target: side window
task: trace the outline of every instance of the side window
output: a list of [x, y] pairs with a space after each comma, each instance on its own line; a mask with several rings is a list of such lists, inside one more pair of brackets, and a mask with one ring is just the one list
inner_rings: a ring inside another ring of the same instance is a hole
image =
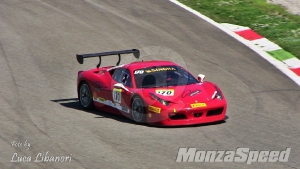
[[130, 75], [130, 73], [128, 69], [124, 70], [122, 77], [122, 81], [120, 82], [124, 84], [124, 86], [131, 87], [132, 87], [132, 79]]
[[115, 70], [112, 77], [117, 83], [121, 83], [125, 85], [123, 86], [132, 87], [132, 78], [131, 78], [129, 70], [124, 68], [117, 68], [119, 69], [115, 69]]
[[113, 74], [112, 78], [117, 82], [120, 83], [120, 79], [123, 71], [125, 69], [122, 69], [118, 68], [120, 69], [116, 69]]

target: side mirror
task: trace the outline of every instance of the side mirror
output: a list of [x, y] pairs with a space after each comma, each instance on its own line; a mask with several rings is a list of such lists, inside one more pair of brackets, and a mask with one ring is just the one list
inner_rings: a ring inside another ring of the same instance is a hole
[[201, 83], [203, 83], [205, 76], [204, 74], [198, 74], [198, 81]]
[[129, 92], [129, 90], [121, 83], [116, 83], [114, 86], [114, 87], [123, 89]]

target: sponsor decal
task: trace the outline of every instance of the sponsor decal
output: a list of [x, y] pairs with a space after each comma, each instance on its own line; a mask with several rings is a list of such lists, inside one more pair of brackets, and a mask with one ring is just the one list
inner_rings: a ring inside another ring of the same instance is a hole
[[144, 72], [144, 70], [136, 70], [135, 69], [134, 74], [143, 74]]
[[160, 114], [159, 113], [161, 112], [161, 108], [160, 108], [153, 106], [148, 106], [148, 110], [152, 112]]
[[114, 103], [114, 102], [110, 100], [105, 100], [104, 98], [98, 97], [100, 98], [93, 98], [94, 101], [97, 102], [104, 104], [117, 109], [126, 113], [130, 113], [130, 109], [128, 107], [122, 106], [118, 103]]
[[207, 106], [206, 103], [193, 103], [195, 104], [191, 104], [191, 106], [192, 108], [205, 107]]
[[198, 90], [194, 91], [190, 94], [191, 97], [200, 93], [200, 91]]
[[104, 102], [107, 101], [103, 98], [100, 97], [96, 99], [100, 101], [100, 102]]
[[176, 160], [176, 162], [230, 162], [234, 162], [245, 163], [249, 165], [254, 162], [288, 162], [289, 155], [291, 150], [291, 148], [286, 148], [286, 150], [280, 150], [282, 151], [274, 150], [276, 151], [266, 150], [251, 150], [248, 148], [237, 148], [236, 150], [232, 151], [227, 150], [225, 151], [223, 150], [197, 151], [196, 148], [179, 148]]
[[160, 68], [146, 69], [145, 72], [148, 73], [156, 72], [163, 71], [176, 70], [174, 67], [162, 67], [164, 68]]
[[191, 97], [196, 95], [200, 93], [202, 91], [198, 90], [193, 90], [195, 91], [189, 90], [185, 90], [182, 95], [182, 98], [184, 98], [188, 96], [192, 96]]
[[163, 89], [159, 90], [156, 90], [156, 94], [157, 94], [165, 96], [173, 96], [174, 94], [174, 89]]
[[114, 88], [113, 91], [120, 92], [122, 92], [122, 89], [120, 89]]
[[129, 113], [129, 108], [128, 107], [122, 106], [121, 109], [123, 111]]

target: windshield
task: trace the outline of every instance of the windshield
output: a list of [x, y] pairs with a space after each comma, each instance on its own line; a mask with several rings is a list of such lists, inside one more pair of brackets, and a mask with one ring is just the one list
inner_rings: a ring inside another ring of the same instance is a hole
[[156, 66], [154, 67], [150, 67], [142, 69], [135, 70], [134, 73], [134, 78], [136, 83], [136, 87], [139, 88], [146, 88], [159, 87], [176, 86], [193, 84], [198, 83], [194, 76], [182, 68], [178, 66]]

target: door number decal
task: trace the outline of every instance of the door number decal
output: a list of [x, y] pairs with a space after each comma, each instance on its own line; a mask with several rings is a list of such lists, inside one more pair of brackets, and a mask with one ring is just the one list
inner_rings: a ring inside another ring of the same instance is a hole
[[122, 89], [118, 89], [114, 88], [113, 91], [113, 101], [119, 103], [121, 103], [121, 97]]

